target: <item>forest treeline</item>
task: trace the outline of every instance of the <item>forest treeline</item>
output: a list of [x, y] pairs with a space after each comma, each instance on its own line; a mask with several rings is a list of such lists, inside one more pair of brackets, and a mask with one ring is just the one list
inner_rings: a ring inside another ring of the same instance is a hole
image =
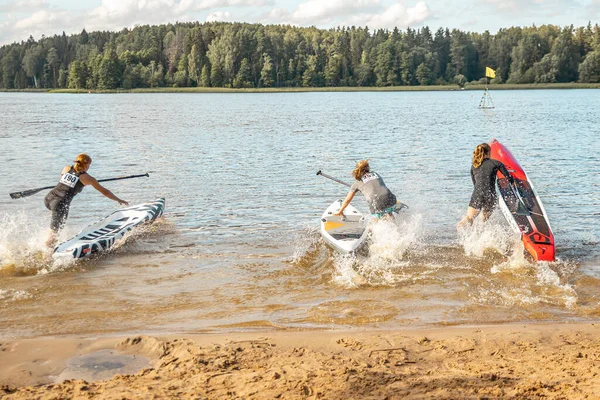
[[226, 88], [380, 86], [463, 84], [484, 79], [486, 65], [496, 70], [496, 78], [490, 83], [521, 83], [600, 82], [600, 27], [596, 24], [577, 28], [550, 25], [501, 29], [495, 34], [466, 32], [441, 28], [433, 33], [429, 28], [398, 30], [370, 30], [366, 27], [345, 27], [328, 30], [281, 25], [268, 25], [239, 23], [202, 23], [196, 22], [137, 27], [116, 32], [100, 31], [69, 35], [64, 34], [0, 46], [0, 89], [44, 88], [105, 89], [159, 87], [211, 87]]

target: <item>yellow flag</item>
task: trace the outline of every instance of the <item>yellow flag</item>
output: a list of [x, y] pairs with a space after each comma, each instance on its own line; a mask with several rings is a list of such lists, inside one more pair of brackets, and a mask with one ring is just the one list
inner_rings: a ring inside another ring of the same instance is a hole
[[491, 78], [493, 78], [492, 79], [496, 77], [496, 71], [490, 68], [491, 67], [486, 67], [486, 77]]

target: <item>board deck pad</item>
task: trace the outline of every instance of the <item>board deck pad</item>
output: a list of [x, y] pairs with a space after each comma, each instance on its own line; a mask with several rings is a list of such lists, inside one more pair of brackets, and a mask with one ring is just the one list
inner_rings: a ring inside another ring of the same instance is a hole
[[163, 214], [166, 200], [162, 198], [155, 201], [132, 206], [116, 211], [95, 223], [88, 226], [72, 238], [62, 243], [55, 247], [53, 255], [53, 259], [77, 259], [91, 256], [93, 254], [107, 250], [124, 237], [129, 232], [135, 228], [148, 223], [152, 223]]
[[359, 248], [367, 237], [367, 220], [363, 214], [351, 205], [348, 205], [344, 211], [345, 217], [335, 216], [334, 213], [338, 211], [342, 203], [342, 200], [336, 200], [326, 209], [321, 218], [321, 233], [325, 241], [337, 250], [343, 253], [349, 253]]

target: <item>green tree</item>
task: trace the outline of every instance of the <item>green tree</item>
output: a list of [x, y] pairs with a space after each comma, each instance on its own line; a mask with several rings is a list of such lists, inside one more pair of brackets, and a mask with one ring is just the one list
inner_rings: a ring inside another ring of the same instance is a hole
[[210, 78], [211, 74], [209, 65], [205, 63], [202, 69], [200, 83], [201, 87], [210, 87], [211, 85]]
[[210, 77], [210, 82], [212, 87], [224, 87], [223, 70], [221, 64], [217, 63], [218, 64], [212, 64], [211, 62]]
[[67, 84], [68, 88], [77, 89], [81, 89], [85, 88], [87, 80], [87, 69], [85, 64], [75, 59], [70, 66], [68, 77], [68, 82]]
[[273, 67], [271, 57], [267, 54], [263, 54], [263, 58], [264, 62], [261, 70], [260, 79], [260, 87], [271, 87], [273, 84]]
[[556, 71], [556, 82], [573, 82], [577, 80], [578, 76], [578, 66], [580, 59], [579, 49], [574, 40], [573, 31], [573, 25], [567, 28], [564, 28], [560, 35], [554, 43], [551, 51], [552, 57], [552, 63], [553, 67]]
[[60, 64], [60, 58], [58, 52], [56, 48], [53, 47], [49, 49], [46, 59], [48, 66], [50, 70], [51, 76], [51, 87], [57, 87], [58, 85], [57, 80], [58, 82], [58, 71]]
[[432, 79], [432, 71], [424, 64], [426, 63], [422, 63], [417, 67], [416, 74], [416, 78], [420, 85], [428, 85], [431, 83]]
[[240, 67], [236, 76], [234, 80], [234, 87], [239, 88], [245, 88], [252, 87], [250, 80], [250, 73], [251, 73], [248, 58], [243, 58], [241, 62]]
[[180, 59], [178, 65], [177, 71], [174, 76], [175, 84], [179, 87], [184, 87], [188, 86], [188, 77], [187, 68], [188, 62], [187, 58], [184, 54]]
[[100, 61], [98, 80], [98, 89], [114, 89], [118, 87], [121, 79], [121, 71], [119, 61], [115, 51], [112, 47], [105, 50], [101, 63]]
[[19, 68], [19, 64], [18, 51], [16, 47], [12, 47], [2, 58], [2, 66], [3, 88], [11, 89], [15, 87], [15, 77]]
[[61, 67], [59, 70], [58, 87], [61, 88], [66, 88], [67, 86], [68, 74], [68, 70], [65, 68]]
[[591, 52], [586, 56], [584, 60], [579, 66], [579, 81], [587, 83], [600, 83], [600, 49]]
[[191, 48], [190, 54], [188, 58], [188, 70], [189, 78], [194, 85], [198, 85], [198, 81], [200, 80], [200, 72], [201, 74], [200, 65], [200, 59], [196, 43], [195, 45], [194, 43]]
[[307, 62], [307, 67], [303, 75], [302, 82], [305, 87], [317, 86], [318, 77], [318, 73], [317, 69], [318, 61], [316, 55], [309, 55]]
[[454, 81], [457, 85], [461, 87], [461, 88], [464, 87], [467, 82], [467, 78], [463, 75], [461, 74], [459, 74], [454, 77]]
[[517, 46], [513, 48], [511, 55], [511, 65], [510, 70], [509, 83], [530, 83], [534, 82], [535, 78], [533, 74], [532, 68], [535, 63], [540, 61], [550, 50], [548, 41], [543, 39], [537, 32], [530, 33], [525, 31]]
[[369, 86], [372, 74], [372, 69], [370, 64], [368, 60], [367, 53], [363, 51], [360, 64], [356, 68], [356, 77], [358, 86]]
[[543, 58], [532, 67], [532, 71], [534, 78], [534, 83], [552, 83], [556, 82], [556, 76], [558, 71], [554, 67], [551, 54], [546, 54]]
[[44, 62], [44, 57], [42, 53], [43, 49], [42, 45], [37, 44], [33, 46], [26, 50], [23, 59], [23, 67], [28, 77], [30, 77], [33, 79], [34, 87], [38, 88], [38, 84], [39, 78], [43, 70]]
[[391, 71], [392, 73], [392, 65], [393, 59], [390, 47], [391, 47], [391, 41], [386, 41], [377, 47], [376, 54], [377, 54], [373, 71], [375, 75], [376, 81], [376, 86], [387, 86], [391, 84], [388, 80], [388, 76]]
[[149, 76], [148, 87], [162, 87], [164, 84], [164, 69], [162, 64], [154, 61], [151, 61], [148, 67], [149, 69], [148, 78]]

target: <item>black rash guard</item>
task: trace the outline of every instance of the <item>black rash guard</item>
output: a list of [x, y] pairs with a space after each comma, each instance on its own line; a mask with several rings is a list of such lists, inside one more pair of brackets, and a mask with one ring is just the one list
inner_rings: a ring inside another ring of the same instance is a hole
[[70, 169], [67, 173], [62, 174], [58, 184], [47, 194], [44, 200], [45, 205], [48, 210], [52, 211], [52, 215], [50, 227], [53, 231], [61, 230], [64, 225], [68, 216], [71, 200], [72, 202], [73, 197], [82, 191], [85, 185], [80, 181], [79, 177], [84, 174], [86, 174], [86, 172], [77, 173], [72, 165]]
[[499, 170], [512, 184], [513, 180], [503, 163], [488, 158], [484, 160], [478, 168], [471, 166], [471, 176], [474, 186], [474, 188], [469, 206], [479, 210], [483, 209], [487, 212], [491, 212], [494, 208], [497, 202], [496, 188], [495, 188], [497, 173]]

